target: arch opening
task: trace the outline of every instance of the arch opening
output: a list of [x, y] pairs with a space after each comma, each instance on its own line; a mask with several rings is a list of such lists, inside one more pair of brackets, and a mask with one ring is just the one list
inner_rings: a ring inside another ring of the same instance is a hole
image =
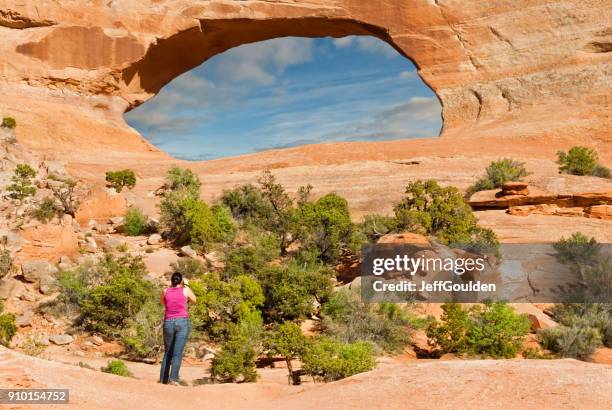
[[[388, 42], [380, 39], [381, 35], [351, 35], [332, 37], [281, 37], [256, 42], [248, 41], [206, 59], [204, 63], [180, 75], [168, 84], [152, 99], [126, 113], [127, 122], [160, 149], [178, 158], [192, 160], [203, 160], [251, 153], [269, 149], [291, 147], [315, 143], [354, 141], [375, 141], [438, 136], [442, 127], [441, 104], [436, 95], [420, 77], [413, 62]], [[145, 75], [145, 84], [156, 93], [154, 83], [162, 84], [164, 75], [158, 74], [156, 79]]]

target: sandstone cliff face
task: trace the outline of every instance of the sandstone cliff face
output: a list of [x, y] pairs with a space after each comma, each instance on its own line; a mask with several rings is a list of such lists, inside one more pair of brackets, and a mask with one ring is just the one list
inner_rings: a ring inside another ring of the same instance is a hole
[[241, 44], [283, 36], [321, 36], [374, 35], [392, 44], [398, 51], [415, 62], [424, 81], [431, 86], [442, 102], [444, 122], [443, 137], [466, 136], [579, 136], [592, 143], [610, 140], [612, 101], [612, 5], [609, 0], [525, 0], [503, 1], [460, 0], [349, 0], [269, 1], [107, 0], [0, 0], [0, 114], [10, 114], [19, 120], [18, 137], [32, 147], [82, 162], [113, 161], [113, 151], [130, 151], [147, 158], [164, 157], [125, 124], [122, 113], [154, 96], [170, 80], [219, 53]]

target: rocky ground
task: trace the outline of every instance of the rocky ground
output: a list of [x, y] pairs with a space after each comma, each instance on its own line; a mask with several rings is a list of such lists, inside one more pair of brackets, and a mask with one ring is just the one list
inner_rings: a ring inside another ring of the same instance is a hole
[[540, 409], [609, 408], [611, 400], [609, 394], [612, 389], [612, 366], [592, 364], [570, 360], [521, 360], [413, 361], [383, 359], [375, 370], [332, 383], [324, 384], [311, 384], [295, 387], [264, 381], [255, 384], [202, 386], [188, 388], [158, 385], [149, 379], [127, 379], [82, 368], [23, 355], [0, 347], [0, 361], [3, 365], [0, 386], [40, 388], [61, 386], [70, 389], [70, 407], [92, 409], [101, 408], [114, 409], [137, 408], [162, 409], [166, 408], [259, 409], [291, 408], [296, 409], [346, 409], [369, 408], [384, 403], [385, 408], [393, 409], [416, 408], [435, 408], [444, 409], [469, 408], [496, 409], [505, 408]]

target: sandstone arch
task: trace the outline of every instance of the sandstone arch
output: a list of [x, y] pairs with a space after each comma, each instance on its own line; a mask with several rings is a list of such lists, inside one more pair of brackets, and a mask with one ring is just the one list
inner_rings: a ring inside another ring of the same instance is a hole
[[100, 161], [100, 151], [109, 160], [115, 150], [130, 150], [145, 156], [161, 155], [123, 122], [122, 113], [152, 97], [166, 82], [215, 55], [239, 44], [283, 36], [340, 36], [354, 34], [374, 35], [392, 44], [400, 53], [414, 61], [423, 80], [436, 92], [443, 106], [444, 127], [441, 137], [470, 136], [579, 136], [597, 141], [610, 139], [612, 63], [609, 1], [603, 0], [519, 0], [510, 2], [469, 0], [374, 0], [244, 1], [217, 0], [205, 1], [170, 0], [92, 1], [86, 7], [73, 0], [48, 2], [0, 0], [0, 94], [0, 113], [11, 112], [20, 120], [19, 136], [31, 146], [80, 161]]

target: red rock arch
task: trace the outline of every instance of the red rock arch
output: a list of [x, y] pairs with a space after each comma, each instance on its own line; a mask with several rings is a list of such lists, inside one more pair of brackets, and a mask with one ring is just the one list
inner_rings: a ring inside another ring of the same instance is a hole
[[[421, 78], [435, 91], [443, 106], [444, 126], [442, 136], [496, 136], [500, 137], [578, 135], [599, 141], [609, 138], [610, 88], [612, 84], [610, 43], [612, 32], [606, 28], [606, 9], [582, 0], [490, 2], [475, 0], [374, 0], [244, 1], [215, 0], [200, 3], [184, 0], [134, 0], [127, 2], [95, 2], [85, 8], [72, 1], [40, 2], [8, 0], [0, 3], [0, 80], [0, 112], [13, 112], [21, 124], [19, 134], [29, 145], [64, 156], [77, 156], [83, 162], [92, 151], [132, 150], [136, 152], [155, 151], [124, 123], [122, 113], [152, 97], [164, 84], [214, 55], [241, 44], [284, 36], [340, 36], [356, 34], [374, 35], [386, 41], [417, 65]], [[71, 153], [56, 141], [72, 142]]]

